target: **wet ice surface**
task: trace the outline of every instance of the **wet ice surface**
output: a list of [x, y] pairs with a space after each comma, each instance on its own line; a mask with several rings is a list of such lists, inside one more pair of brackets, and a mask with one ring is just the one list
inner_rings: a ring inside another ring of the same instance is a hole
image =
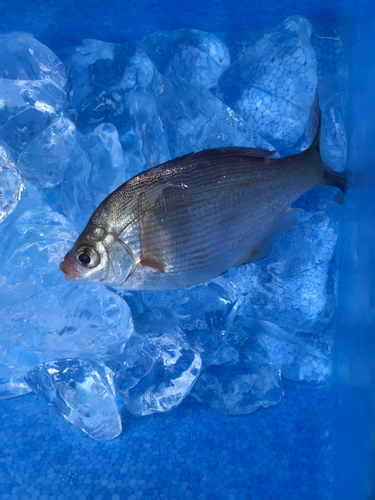
[[190, 391], [199, 376], [202, 363], [200, 355], [183, 342], [175, 331], [173, 335], [143, 336], [138, 339], [133, 337], [127, 344], [114, 372], [114, 380], [116, 389], [124, 401], [130, 413], [137, 415], [147, 415], [157, 412], [169, 411], [180, 403]]
[[247, 145], [251, 147], [258, 147], [269, 150], [274, 149], [271, 145], [249, 127], [246, 122], [237, 115], [224, 103], [213, 95], [210, 91], [196, 85], [186, 83], [182, 80], [167, 78], [162, 78], [158, 85], [156, 102], [165, 133], [169, 143], [172, 157], [180, 156], [195, 151], [218, 147]]
[[122, 427], [120, 418], [115, 400], [115, 393], [109, 371], [104, 365], [92, 361], [75, 359], [64, 359], [45, 363], [30, 370], [25, 378], [26, 382], [35, 393], [45, 399], [54, 411], [62, 415], [70, 422], [83, 430], [94, 439], [101, 440], [113, 439], [121, 433]]
[[190, 151], [223, 146], [245, 146], [279, 150], [282, 155], [297, 153], [311, 144], [310, 109], [318, 81], [323, 121], [321, 149], [325, 162], [338, 171], [345, 167], [346, 137], [343, 125], [346, 70], [341, 39], [335, 30], [311, 27], [308, 21], [295, 15], [266, 33], [213, 34], [190, 30], [151, 34], [141, 41], [117, 45], [89, 39], [56, 55], [29, 35], [16, 33], [0, 37], [4, 57], [0, 60], [0, 138], [1, 142], [0, 187], [0, 305], [2, 318], [0, 348], [0, 399], [4, 399], [34, 390], [75, 425], [97, 439], [113, 439], [122, 429], [114, 397], [113, 386], [131, 413], [137, 416], [169, 411], [191, 397], [224, 413], [239, 415], [278, 404], [284, 394], [283, 379], [315, 387], [330, 381], [336, 284], [335, 249], [338, 241], [340, 208], [334, 201], [335, 189], [327, 187], [315, 188], [294, 204], [302, 209], [299, 223], [281, 238], [269, 259], [237, 268], [205, 284], [178, 290], [158, 292], [120, 292], [97, 285], [66, 283], [57, 266], [99, 203], [126, 180], [145, 169]]
[[283, 396], [283, 391], [280, 371], [278, 367], [267, 360], [257, 356], [254, 362], [252, 356], [244, 362], [238, 362], [234, 365], [215, 365], [206, 369], [192, 390], [192, 394], [198, 401], [208, 404], [223, 413], [237, 415], [241, 415], [253, 412], [260, 407], [268, 407], [277, 404]]
[[293, 16], [276, 27], [252, 47], [248, 48], [242, 56], [238, 58], [222, 76], [219, 82], [217, 93], [226, 102], [243, 118], [265, 138], [279, 150], [283, 150], [294, 145], [305, 129], [315, 92], [317, 82], [316, 63], [316, 57], [311, 42], [311, 25], [307, 20], [298, 16]]
[[26, 391], [23, 378], [27, 371], [40, 363], [58, 358], [75, 357], [89, 359], [105, 360], [120, 353], [126, 341], [134, 331], [129, 308], [125, 302], [105, 288], [95, 285], [72, 284], [61, 280], [58, 264], [77, 234], [64, 216], [51, 210], [38, 192], [28, 185], [26, 192], [16, 209], [0, 226], [1, 249], [0, 276], [0, 304], [2, 316], [0, 347], [2, 354], [0, 360], [0, 400]]
[[196, 30], [181, 29], [174, 32], [159, 32], [145, 37], [142, 44], [142, 47], [155, 65], [162, 74], [182, 78], [190, 83], [198, 84], [209, 89], [216, 85], [223, 72], [228, 69], [230, 62], [230, 55], [227, 47], [219, 38], [213, 34], [203, 32]]
[[22, 177], [11, 160], [8, 153], [4, 147], [0, 145], [0, 223], [9, 215], [12, 213], [20, 199], [24, 190], [24, 186]]

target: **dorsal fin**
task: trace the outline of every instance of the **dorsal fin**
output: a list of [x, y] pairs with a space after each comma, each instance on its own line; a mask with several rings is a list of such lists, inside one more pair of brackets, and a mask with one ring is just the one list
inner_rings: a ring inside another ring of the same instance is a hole
[[270, 151], [260, 148], [240, 147], [220, 147], [222, 148], [208, 149], [198, 152], [192, 152], [183, 156], [172, 159], [158, 166], [162, 168], [167, 168], [173, 164], [177, 164], [181, 162], [185, 162], [187, 160], [191, 161], [197, 159], [215, 158], [232, 157], [251, 157], [267, 159], [278, 151]]
[[271, 151], [259, 148], [241, 147], [220, 147], [222, 148], [208, 149], [204, 150], [200, 152], [194, 153], [190, 153], [190, 155], [185, 155], [194, 158], [202, 158], [225, 157], [245, 157], [268, 158], [277, 152], [275, 151], [277, 150]]

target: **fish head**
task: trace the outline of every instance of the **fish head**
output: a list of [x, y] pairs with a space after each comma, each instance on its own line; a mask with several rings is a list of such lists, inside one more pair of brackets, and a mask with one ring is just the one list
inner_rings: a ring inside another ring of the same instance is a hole
[[65, 256], [59, 267], [64, 272], [66, 280], [74, 281], [97, 282], [110, 286], [118, 286], [124, 283], [130, 274], [134, 267], [134, 259], [131, 251], [127, 245], [110, 233], [101, 228], [93, 227], [87, 227], [78, 238], [72, 248]]

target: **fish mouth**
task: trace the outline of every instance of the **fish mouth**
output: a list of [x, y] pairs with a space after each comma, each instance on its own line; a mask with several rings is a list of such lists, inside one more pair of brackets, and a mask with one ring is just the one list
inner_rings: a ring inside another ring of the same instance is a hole
[[67, 254], [64, 259], [65, 260], [61, 262], [59, 266], [60, 270], [65, 274], [65, 279], [68, 280], [78, 280], [81, 278], [81, 274], [72, 264], [74, 263], [70, 263], [71, 258], [69, 254]]

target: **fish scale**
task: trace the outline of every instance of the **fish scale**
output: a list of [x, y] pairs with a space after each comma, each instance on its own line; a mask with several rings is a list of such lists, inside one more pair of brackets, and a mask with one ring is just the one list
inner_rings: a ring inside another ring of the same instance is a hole
[[[207, 276], [218, 275], [235, 265], [239, 265], [241, 254], [251, 253], [242, 249], [255, 248], [266, 232], [274, 226], [295, 199], [303, 192], [312, 186], [296, 180], [296, 168], [290, 163], [283, 169], [279, 162], [273, 166], [274, 160], [262, 160], [262, 163], [250, 168], [244, 160], [228, 166], [228, 162], [216, 162], [205, 169], [205, 165], [190, 166], [186, 176], [176, 176], [179, 184], [169, 196], [163, 192], [145, 214], [147, 228], [140, 237], [142, 247], [142, 239], [147, 240], [147, 249], [153, 256], [167, 264], [167, 272], [159, 277], [167, 287], [181, 279], [194, 281], [197, 274], [201, 282]], [[144, 282], [155, 273], [136, 272], [127, 280], [127, 287], [139, 287], [139, 279], [146, 286]], [[188, 185], [191, 190], [189, 194], [178, 191], [185, 191], [181, 184]], [[204, 189], [201, 184], [202, 176], [211, 189]], [[273, 193], [273, 197], [265, 197], [264, 193], [267, 189]], [[176, 181], [172, 176], [167, 181], [169, 185]], [[317, 185], [316, 176], [312, 184]], [[158, 224], [152, 224], [156, 217]], [[277, 190], [282, 190], [281, 197]]]

